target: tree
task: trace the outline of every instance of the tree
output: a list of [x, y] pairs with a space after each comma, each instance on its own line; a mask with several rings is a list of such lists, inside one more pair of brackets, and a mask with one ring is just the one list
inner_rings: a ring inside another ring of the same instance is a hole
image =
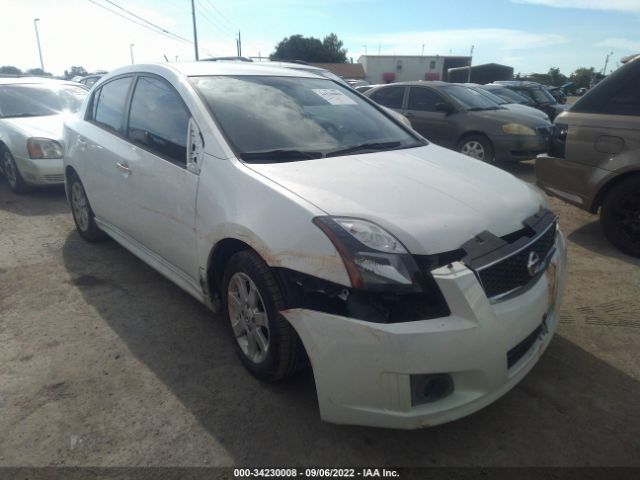
[[582, 67], [577, 69], [570, 75], [569, 80], [575, 84], [577, 88], [589, 88], [593, 77], [594, 77], [595, 69], [592, 67], [588, 68]]
[[40, 76], [52, 76], [52, 74], [48, 72], [44, 71], [40, 68], [34, 68], [30, 69], [25, 72], [27, 75]]
[[0, 74], [13, 75], [21, 75], [22, 73], [21, 69], [18, 68], [14, 66], [3, 66], [1, 67], [0, 68]]
[[329, 58], [324, 62], [331, 63], [342, 63], [346, 62], [347, 58], [347, 50], [343, 48], [343, 42], [339, 40], [336, 34], [332, 33], [325, 37], [322, 43], [323, 44], [324, 52]]
[[72, 66], [69, 70], [65, 70], [64, 73], [65, 79], [69, 79], [78, 76], [87, 76], [88, 74], [87, 70], [84, 67], [80, 66]]
[[549, 69], [548, 73], [550, 84], [556, 86], [560, 86], [567, 82], [567, 77], [561, 73], [559, 67], [553, 67]]
[[275, 50], [270, 56], [270, 60], [300, 60], [310, 62], [342, 63], [347, 61], [347, 50], [343, 48], [343, 42], [338, 39], [337, 35], [332, 33], [325, 37], [323, 41], [313, 37], [304, 37], [299, 34], [288, 37], [284, 39], [276, 45]]

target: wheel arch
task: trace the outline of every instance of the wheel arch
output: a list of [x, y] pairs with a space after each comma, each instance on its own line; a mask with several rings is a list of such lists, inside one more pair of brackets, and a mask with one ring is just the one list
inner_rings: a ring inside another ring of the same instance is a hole
[[207, 260], [206, 279], [208, 290], [211, 294], [217, 293], [221, 295], [222, 280], [225, 268], [228, 262], [233, 255], [241, 251], [249, 250], [254, 252], [264, 260], [263, 256], [254, 248], [244, 241], [231, 237], [220, 239], [211, 249]]
[[604, 183], [596, 194], [589, 209], [590, 212], [596, 214], [602, 205], [608, 193], [617, 185], [621, 182], [633, 177], [638, 177], [640, 180], [640, 169], [625, 172], [611, 178]]
[[475, 135], [479, 135], [485, 137], [491, 144], [493, 147], [493, 143], [490, 137], [485, 132], [478, 130], [469, 130], [459, 135], [459, 136], [456, 141], [456, 147], [459, 147], [463, 140], [467, 137]]

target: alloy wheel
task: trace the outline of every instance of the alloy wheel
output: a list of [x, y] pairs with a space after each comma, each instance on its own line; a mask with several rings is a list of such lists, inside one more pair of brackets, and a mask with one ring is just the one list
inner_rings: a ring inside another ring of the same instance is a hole
[[475, 158], [479, 160], [485, 160], [485, 150], [482, 144], [475, 140], [469, 140], [462, 145], [460, 152], [465, 155]]
[[614, 219], [621, 233], [629, 238], [632, 243], [636, 245], [640, 245], [640, 192], [632, 192], [621, 198], [614, 211]]
[[234, 335], [243, 354], [254, 363], [259, 364], [265, 360], [269, 351], [270, 339], [268, 316], [263, 300], [254, 282], [245, 274], [241, 272], [236, 272], [229, 281], [227, 296], [228, 313]]
[[89, 227], [89, 211], [87, 199], [82, 185], [78, 181], [74, 181], [71, 190], [71, 203], [74, 217], [81, 231], [87, 231]]
[[3, 157], [4, 161], [3, 164], [3, 168], [4, 174], [8, 182], [12, 188], [15, 188], [17, 184], [17, 176], [14, 164], [12, 160], [11, 156], [9, 152], [5, 151]]

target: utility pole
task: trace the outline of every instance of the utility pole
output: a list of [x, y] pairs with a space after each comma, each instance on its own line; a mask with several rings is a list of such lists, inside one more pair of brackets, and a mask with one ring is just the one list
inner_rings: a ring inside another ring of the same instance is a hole
[[602, 73], [602, 74], [606, 76], [606, 71], [608, 64], [610, 56], [614, 53], [613, 52], [609, 52], [611, 53], [607, 54], [604, 66]]
[[41, 69], [44, 74], [44, 68], [42, 55], [40, 42], [38, 28], [38, 22], [41, 20], [39, 18], [35, 18], [34, 21], [34, 25], [36, 36], [38, 49], [41, 68]]
[[198, 61], [199, 59], [198, 45], [197, 34], [196, 15], [195, 10], [194, 0], [191, 0], [192, 11], [193, 29], [194, 40], [195, 54], [195, 60]]
[[367, 45], [363, 45], [365, 52], [365, 57], [367, 54]]
[[242, 55], [241, 35], [240, 29], [238, 32], [238, 56], [241, 57]]
[[472, 45], [470, 51], [470, 59], [469, 66], [467, 83], [470, 83], [471, 81], [471, 70], [472, 60], [474, 49], [474, 45]]
[[131, 64], [134, 64], [134, 55], [133, 50], [134, 44], [130, 44], [130, 52], [131, 60]]
[[425, 44], [422, 44], [422, 49], [421, 56], [424, 56], [424, 50]]

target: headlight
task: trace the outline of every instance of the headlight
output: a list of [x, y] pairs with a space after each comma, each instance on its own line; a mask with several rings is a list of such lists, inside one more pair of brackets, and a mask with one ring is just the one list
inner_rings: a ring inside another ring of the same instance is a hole
[[415, 283], [418, 267], [410, 254], [398, 239], [378, 225], [365, 220], [345, 217], [317, 217], [312, 220], [330, 239], [343, 259], [353, 287], [358, 289], [381, 290], [395, 289], [405, 291], [419, 291], [420, 287]]
[[518, 135], [535, 136], [537, 132], [533, 129], [524, 125], [516, 123], [510, 123], [502, 126], [502, 129], [504, 133], [512, 135]]
[[27, 148], [30, 158], [35, 159], [55, 159], [62, 158], [63, 154], [62, 146], [57, 142], [51, 139], [34, 137], [28, 139]]

